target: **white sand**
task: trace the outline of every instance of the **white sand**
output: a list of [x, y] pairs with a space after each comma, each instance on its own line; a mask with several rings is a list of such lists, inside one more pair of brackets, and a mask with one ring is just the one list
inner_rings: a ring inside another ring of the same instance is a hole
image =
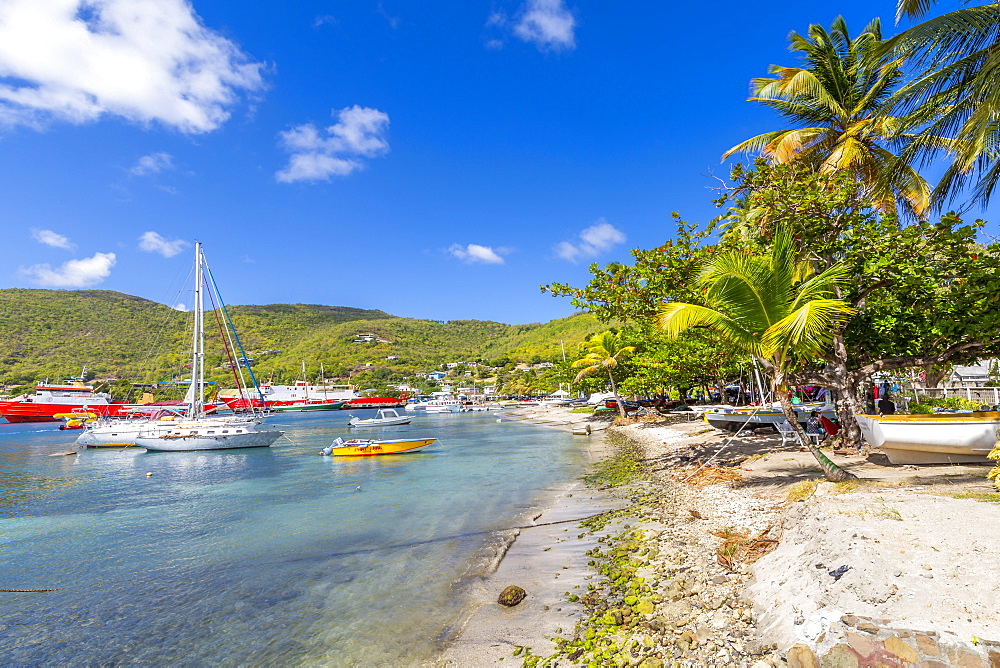
[[[994, 558], [1000, 548], [1000, 536], [992, 529], [1000, 524], [1000, 505], [926, 494], [915, 488], [886, 489], [837, 495], [830, 483], [821, 483], [817, 498], [795, 504], [785, 516], [785, 532], [778, 548], [755, 564], [755, 577], [748, 592], [757, 605], [765, 638], [785, 648], [799, 641], [816, 641], [831, 621], [837, 621], [843, 613], [888, 620], [890, 626], [937, 632], [967, 642], [974, 636], [993, 640], [1000, 639], [1000, 562]], [[836, 582], [829, 572], [845, 564], [852, 568]]]

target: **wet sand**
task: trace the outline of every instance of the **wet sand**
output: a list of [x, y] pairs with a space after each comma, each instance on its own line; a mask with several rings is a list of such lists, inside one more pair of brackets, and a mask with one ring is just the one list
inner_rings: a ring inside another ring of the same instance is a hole
[[[528, 646], [536, 655], [548, 655], [556, 650], [550, 639], [559, 633], [571, 630], [584, 613], [583, 605], [567, 601], [567, 593], [581, 593], [597, 574], [588, 564], [587, 551], [597, 545], [597, 536], [578, 528], [580, 520], [624, 505], [607, 492], [588, 487], [577, 480], [555, 493], [543, 504], [531, 527], [522, 529], [493, 574], [469, 584], [470, 594], [474, 602], [457, 635], [433, 665], [485, 666], [506, 658], [510, 660], [517, 646]], [[568, 413], [565, 408], [533, 407], [505, 415], [504, 419], [524, 420], [568, 430], [582, 422], [585, 415]], [[591, 436], [578, 436], [592, 465], [607, 455], [608, 447], [599, 428]], [[497, 603], [497, 598], [504, 587], [514, 584], [526, 590], [526, 598], [516, 606], [508, 608]]]

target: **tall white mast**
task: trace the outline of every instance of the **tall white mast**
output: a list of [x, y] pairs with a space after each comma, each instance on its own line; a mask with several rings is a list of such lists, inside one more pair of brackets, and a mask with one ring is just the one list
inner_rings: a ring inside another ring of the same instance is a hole
[[194, 387], [194, 391], [187, 413], [188, 417], [200, 416], [203, 411], [204, 387], [204, 350], [203, 317], [204, 308], [203, 293], [203, 264], [201, 245], [200, 241], [195, 243], [195, 281], [194, 304], [194, 328], [192, 346], [192, 371], [191, 382]]

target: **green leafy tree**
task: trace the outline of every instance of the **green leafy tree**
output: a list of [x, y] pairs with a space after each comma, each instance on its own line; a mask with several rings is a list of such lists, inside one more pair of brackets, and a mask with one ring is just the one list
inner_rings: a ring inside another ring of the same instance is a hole
[[667, 337], [657, 328], [639, 324], [627, 330], [630, 342], [634, 342], [639, 351], [623, 363], [624, 372], [619, 384], [621, 390], [626, 394], [652, 395], [676, 389], [682, 399], [692, 387], [714, 385], [719, 387], [722, 401], [726, 401], [724, 387], [729, 381], [739, 378], [741, 370], [741, 360], [749, 363], [749, 358], [717, 336], [705, 330], [692, 330], [678, 337]]
[[902, 77], [902, 72], [883, 47], [880, 21], [876, 18], [856, 36], [852, 37], [843, 18], [839, 16], [828, 31], [819, 25], [811, 24], [805, 37], [794, 31], [789, 36], [791, 50], [802, 54], [805, 62], [801, 67], [771, 66], [774, 77], [754, 79], [751, 84], [753, 95], [750, 99], [773, 109], [795, 127], [772, 131], [750, 138], [724, 153], [724, 159], [737, 152], [760, 153], [773, 163], [801, 163], [825, 174], [843, 170], [853, 174], [870, 202], [883, 211], [895, 213], [898, 204], [905, 211], [916, 216], [925, 216], [929, 201], [930, 187], [914, 169], [899, 159], [890, 147], [904, 137], [900, 120], [885, 112], [885, 103]]
[[588, 354], [572, 363], [573, 368], [580, 368], [575, 380], [604, 371], [607, 373], [611, 388], [615, 396], [618, 409], [622, 418], [626, 417], [624, 404], [618, 393], [613, 371], [621, 362], [636, 351], [636, 347], [624, 344], [621, 334], [613, 330], [607, 330], [588, 339], [584, 344]]
[[734, 346], [760, 359], [772, 374], [783, 412], [825, 472], [828, 479], [838, 482], [856, 477], [833, 464], [803, 432], [788, 396], [789, 374], [803, 363], [824, 352], [831, 342], [835, 331], [855, 310], [833, 295], [846, 278], [845, 268], [837, 265], [815, 274], [811, 262], [801, 260], [797, 255], [792, 234], [781, 228], [775, 234], [768, 255], [755, 255], [729, 250], [718, 254], [705, 265], [699, 277], [699, 283], [705, 290], [705, 305], [672, 302], [662, 308], [656, 323], [670, 336], [677, 336], [694, 327], [706, 327], [716, 332]]

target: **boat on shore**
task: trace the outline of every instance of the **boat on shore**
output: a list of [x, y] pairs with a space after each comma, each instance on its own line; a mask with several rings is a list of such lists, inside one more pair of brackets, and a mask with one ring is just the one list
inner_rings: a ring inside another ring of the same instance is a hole
[[[776, 428], [778, 424], [785, 422], [786, 418], [779, 404], [775, 402], [761, 406], [727, 406], [723, 405], [707, 406], [688, 406], [689, 410], [700, 412], [704, 420], [712, 426], [727, 431], [735, 432], [743, 428], [751, 430], [764, 427]], [[798, 418], [799, 422], [804, 424], [814, 410], [832, 422], [837, 418], [836, 408], [832, 403], [808, 402], [795, 405], [792, 407]]]
[[408, 416], [400, 416], [395, 409], [378, 409], [376, 417], [370, 418], [364, 418], [352, 417], [347, 424], [351, 427], [373, 427], [403, 425], [408, 424], [412, 421], [412, 417]]
[[320, 454], [326, 456], [344, 456], [348, 457], [399, 454], [413, 452], [426, 447], [435, 442], [437, 438], [383, 440], [361, 439], [355, 439], [344, 441], [338, 437], [328, 447], [323, 449]]
[[876, 415], [856, 414], [855, 418], [866, 440], [871, 447], [880, 449], [893, 464], [991, 463], [987, 456], [997, 440], [1000, 423], [1000, 412], [987, 412], [919, 414], [915, 415]]

